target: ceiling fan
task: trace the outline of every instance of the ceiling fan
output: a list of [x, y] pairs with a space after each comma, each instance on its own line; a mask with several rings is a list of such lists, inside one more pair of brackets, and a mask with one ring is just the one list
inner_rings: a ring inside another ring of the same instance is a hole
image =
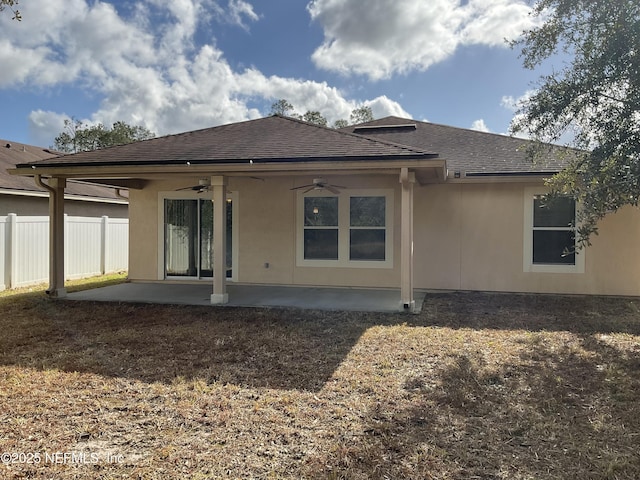
[[211, 186], [210, 180], [205, 178], [203, 178], [198, 180], [198, 185], [195, 185], [176, 189], [176, 191], [189, 190], [195, 191], [198, 193], [202, 193], [210, 190]]
[[326, 179], [322, 178], [314, 178], [313, 183], [292, 188], [289, 190], [294, 190], [307, 189], [302, 193], [305, 194], [313, 190], [327, 190], [332, 193], [336, 195], [340, 193], [339, 189], [347, 188], [343, 186], [334, 185], [330, 184]]

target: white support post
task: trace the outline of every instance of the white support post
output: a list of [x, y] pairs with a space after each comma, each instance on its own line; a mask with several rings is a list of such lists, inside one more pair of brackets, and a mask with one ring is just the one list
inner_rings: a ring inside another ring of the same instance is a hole
[[401, 303], [400, 307], [402, 311], [415, 311], [415, 302], [413, 292], [413, 190], [415, 182], [415, 174], [402, 167], [400, 175], [400, 181], [402, 190], [401, 195]]
[[65, 287], [65, 227], [64, 202], [64, 191], [66, 184], [66, 179], [62, 178], [51, 178], [48, 185], [50, 190], [49, 208], [50, 226], [50, 263], [49, 274], [50, 280], [47, 294], [53, 297], [65, 297], [67, 293]]
[[213, 191], [213, 292], [211, 296], [211, 304], [224, 304], [228, 303], [228, 294], [226, 290], [226, 203], [226, 178], [223, 176], [211, 176], [211, 184]]

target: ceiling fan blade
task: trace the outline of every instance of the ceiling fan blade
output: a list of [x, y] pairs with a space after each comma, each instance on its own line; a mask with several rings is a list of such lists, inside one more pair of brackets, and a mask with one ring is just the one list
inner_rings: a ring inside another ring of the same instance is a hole
[[306, 184], [308, 185], [304, 185], [292, 188], [289, 190], [297, 190], [310, 187], [314, 187], [317, 185], [313, 184]]
[[327, 189], [327, 190], [336, 195], [337, 195], [341, 192], [337, 189], [340, 188], [345, 188], [343, 187], [339, 187], [331, 185], [324, 185], [323, 189], [324, 188]]
[[176, 189], [175, 191], [190, 190], [195, 190], [200, 188], [200, 186], [187, 186], [189, 187], [184, 187]]
[[317, 189], [317, 186], [314, 185], [309, 188], [303, 191], [303, 194], [305, 194], [309, 192]]

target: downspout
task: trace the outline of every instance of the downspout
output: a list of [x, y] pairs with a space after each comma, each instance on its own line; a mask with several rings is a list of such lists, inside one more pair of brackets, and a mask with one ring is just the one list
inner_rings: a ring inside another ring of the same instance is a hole
[[415, 312], [415, 302], [413, 289], [414, 285], [413, 274], [413, 194], [415, 179], [415, 172], [410, 172], [408, 168], [402, 167], [400, 173], [401, 195], [401, 280], [401, 310], [407, 312]]
[[116, 188], [115, 190], [115, 194], [118, 198], [129, 201], [129, 197], [127, 196], [122, 195], [121, 191], [123, 190], [120, 188]]
[[54, 189], [42, 181], [41, 176], [40, 174], [36, 174], [34, 178], [37, 185], [42, 188], [46, 190], [51, 194], [55, 193], [55, 189]]

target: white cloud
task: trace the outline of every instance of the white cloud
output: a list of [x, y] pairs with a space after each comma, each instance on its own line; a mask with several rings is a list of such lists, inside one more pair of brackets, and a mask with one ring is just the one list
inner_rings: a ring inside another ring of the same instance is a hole
[[[0, 64], [12, 67], [0, 69], [0, 88], [28, 87], [42, 89], [53, 87], [79, 88], [100, 100], [99, 107], [83, 121], [108, 125], [120, 120], [142, 125], [161, 135], [259, 117], [262, 113], [251, 105], [270, 103], [285, 97], [302, 113], [308, 110], [318, 110], [332, 122], [340, 118], [348, 118], [352, 109], [362, 105], [363, 101], [347, 100], [340, 91], [322, 82], [265, 75], [255, 69], [235, 72], [215, 44], [196, 45], [194, 39], [203, 24], [212, 20], [207, 14], [222, 9], [229, 19], [240, 23], [259, 19], [250, 3], [243, 0], [230, 0], [224, 10], [213, 0], [143, 0], [130, 7], [128, 18], [107, 2], [80, 0], [31, 0], [24, 3], [22, 23], [0, 20], [4, 39], [0, 40]], [[70, 113], [36, 110], [29, 116], [31, 135], [39, 144], [50, 145]], [[367, 101], [376, 114], [407, 114], [399, 104], [385, 97]]]
[[525, 103], [535, 94], [535, 90], [528, 90], [520, 96], [518, 98], [511, 95], [506, 95], [502, 97], [500, 104], [502, 107], [514, 113], [518, 111], [522, 106]]
[[346, 74], [363, 74], [375, 80], [389, 77], [394, 74], [417, 70], [422, 71], [452, 55], [459, 45], [504, 45], [504, 37], [513, 38], [532, 25], [532, 19], [528, 14], [531, 10], [523, 0], [470, 0], [464, 5], [458, 0], [378, 0], [366, 2], [346, 2], [342, 0], [314, 0], [307, 6], [311, 17], [323, 26], [325, 38], [323, 44], [313, 53], [312, 58], [318, 67]]
[[31, 136], [35, 141], [34, 143], [38, 145], [48, 146], [52, 146], [53, 140], [59, 133], [63, 131], [64, 125], [64, 121], [70, 118], [68, 115], [49, 111], [35, 110], [29, 116], [29, 127], [31, 132]]
[[363, 104], [371, 108], [374, 118], [381, 118], [387, 116], [395, 116], [405, 118], [411, 118], [411, 115], [402, 108], [400, 104], [390, 99], [383, 95], [371, 100], [363, 102]]
[[246, 20], [254, 22], [259, 20], [260, 16], [255, 11], [252, 4], [244, 0], [228, 0], [226, 8], [220, 5], [219, 1], [215, 0], [206, 0], [208, 9], [220, 22], [238, 26], [245, 30], [249, 30]]
[[478, 119], [473, 122], [470, 129], [482, 132], [490, 132], [490, 130], [487, 126], [484, 121], [484, 119]]
[[[523, 105], [523, 104], [527, 102], [535, 92], [534, 90], [528, 90], [520, 96], [516, 97], [509, 95], [503, 96], [500, 103], [501, 106], [513, 114], [513, 117], [511, 121], [511, 125], [519, 121], [523, 116], [518, 112]], [[528, 139], [530, 138], [530, 134], [527, 130], [518, 132], [515, 136], [519, 138]]]
[[518, 37], [523, 31], [533, 26], [533, 19], [529, 16], [531, 9], [524, 1], [502, 0], [472, 0], [467, 4], [466, 19], [459, 33], [463, 43], [470, 45], [477, 44], [493, 46], [505, 46], [505, 39], [512, 40]]
[[258, 71], [251, 69], [236, 77], [238, 87], [244, 94], [255, 95], [276, 101], [285, 97], [294, 107], [294, 113], [302, 114], [309, 110], [318, 111], [325, 116], [330, 124], [339, 119], [349, 119], [352, 110], [365, 105], [371, 107], [373, 113], [376, 118], [392, 115], [411, 117], [399, 104], [383, 95], [371, 100], [362, 101], [346, 100], [339, 90], [324, 83], [284, 78], [275, 76], [267, 77]]
[[251, 4], [242, 0], [229, 0], [229, 6], [230, 18], [232, 22], [244, 28], [247, 28], [244, 22], [244, 17], [252, 21], [256, 21], [260, 18], [255, 12]]

